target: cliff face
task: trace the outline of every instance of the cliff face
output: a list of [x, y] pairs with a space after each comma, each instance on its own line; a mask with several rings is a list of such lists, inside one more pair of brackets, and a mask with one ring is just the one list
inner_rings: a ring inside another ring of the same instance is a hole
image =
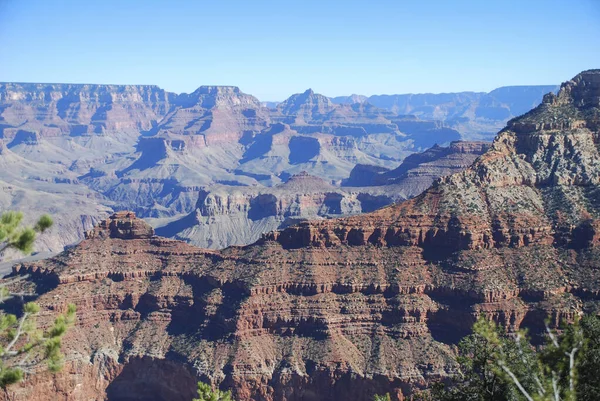
[[409, 190], [396, 185], [368, 188], [339, 188], [327, 183], [321, 179], [303, 172], [289, 178], [287, 182], [268, 188], [215, 185], [200, 191], [195, 211], [156, 229], [160, 236], [173, 237], [203, 248], [221, 249], [231, 245], [246, 245], [259, 239], [262, 234], [305, 220], [337, 217], [368, 212], [396, 201], [406, 199], [410, 194]]
[[[267, 109], [254, 97], [233, 86], [202, 86], [190, 94], [169, 93], [155, 86], [131, 85], [41, 84], [0, 83], [0, 163], [6, 167], [0, 179], [7, 189], [0, 197], [1, 210], [11, 209], [51, 213], [63, 223], [36, 245], [39, 251], [58, 251], [82, 238], [84, 231], [114, 210], [134, 210], [140, 217], [153, 218], [157, 226], [184, 218], [195, 211], [198, 200], [208, 190], [225, 186], [245, 187], [250, 197], [260, 188], [266, 192], [304, 170], [337, 185], [357, 163], [369, 164], [393, 168], [405, 157], [432, 141], [443, 143], [459, 136], [457, 132], [428, 122], [414, 120], [405, 132], [394, 122], [399, 116], [370, 105], [335, 105], [327, 98], [311, 91], [293, 96], [276, 110]], [[257, 238], [260, 233], [280, 227], [279, 222], [266, 224], [252, 223], [234, 237], [227, 233], [218, 233], [211, 246], [222, 246], [248, 242]], [[180, 238], [195, 238], [196, 234], [176, 232]], [[380, 190], [366, 189], [368, 196], [378, 197]], [[43, 201], [46, 197], [61, 200], [51, 204]], [[208, 240], [197, 243], [208, 245]]]
[[195, 210], [190, 214], [157, 228], [158, 235], [176, 238], [200, 247], [218, 249], [233, 245], [245, 245], [255, 242], [263, 233], [283, 228], [304, 220], [326, 219], [369, 212], [387, 205], [414, 197], [429, 187], [434, 180], [465, 169], [489, 147], [489, 143], [473, 142], [454, 142], [447, 147], [436, 146], [424, 152], [408, 156], [399, 168], [376, 174], [377, 166], [356, 166], [342, 187], [334, 186], [321, 179], [302, 172], [289, 178], [287, 182], [269, 188], [214, 185], [200, 190]]
[[376, 166], [358, 165], [352, 170], [348, 179], [342, 183], [346, 186], [369, 186], [399, 184], [414, 187], [412, 193], [414, 197], [430, 186], [437, 178], [459, 172], [467, 168], [481, 155], [489, 148], [490, 144], [485, 142], [458, 142], [452, 142], [447, 148], [436, 145], [426, 151], [413, 154], [405, 158], [399, 166], [391, 171]]
[[2, 111], [3, 138], [12, 138], [15, 134], [14, 126], [24, 130], [39, 132], [42, 137], [63, 136], [75, 136], [127, 132], [136, 134], [141, 130], [151, 129], [151, 122], [157, 120], [169, 110], [176, 96], [155, 86], [119, 85], [48, 84], [0, 83], [0, 103], [9, 106]]
[[[133, 388], [155, 400], [183, 400], [191, 394], [196, 376], [232, 389], [237, 400], [369, 400], [374, 393], [390, 392], [397, 401], [455, 369], [453, 344], [469, 332], [471, 323], [481, 314], [491, 317], [510, 330], [528, 326], [533, 335], [542, 330], [546, 315], [554, 326], [584, 311], [593, 312], [600, 308], [600, 210], [599, 69], [582, 73], [562, 86], [558, 96], [548, 96], [542, 105], [502, 130], [491, 147], [467, 170], [439, 180], [419, 197], [360, 216], [304, 223], [267, 235], [254, 245], [215, 251], [201, 250], [182, 242], [149, 236], [133, 215], [118, 216], [101, 227], [124, 227], [126, 233], [141, 232], [145, 235], [94, 235], [75, 248], [52, 259], [17, 267], [14, 273], [30, 275], [19, 286], [37, 286], [47, 320], [71, 302], [78, 304], [78, 325], [66, 338], [69, 368], [55, 379], [42, 375], [13, 390], [15, 399], [42, 399], [52, 392], [77, 400], [84, 396], [76, 383], [96, 378], [85, 390], [85, 399], [128, 399]], [[169, 379], [176, 372], [177, 393]]]
[[[563, 85], [557, 97], [549, 93], [540, 106], [521, 117], [510, 121], [507, 127], [499, 133], [491, 148], [466, 171], [442, 179], [420, 196], [397, 207], [383, 209], [370, 215], [377, 233], [362, 229], [361, 237], [367, 242], [382, 243], [399, 241], [402, 245], [448, 247], [450, 251], [471, 250], [540, 244], [553, 244], [563, 229], [594, 220], [598, 213], [597, 189], [600, 175], [598, 124], [598, 94], [600, 83], [598, 70], [583, 73]], [[351, 231], [355, 222], [353, 218], [336, 225], [336, 233]], [[321, 232], [321, 225], [306, 225], [311, 232]], [[327, 234], [312, 237], [316, 243], [324, 243]], [[342, 234], [341, 242], [349, 239]], [[323, 225], [323, 234], [328, 230]]]
[[[186, 135], [201, 135], [203, 139], [203, 145], [208, 146], [220, 143], [237, 143], [245, 132], [257, 132], [267, 127], [269, 123], [268, 111], [262, 107], [256, 98], [240, 91], [238, 87], [216, 86], [202, 86], [189, 95], [181, 95], [178, 99], [178, 106], [165, 116], [163, 120], [152, 131], [160, 136]], [[185, 142], [185, 137], [179, 139]]]

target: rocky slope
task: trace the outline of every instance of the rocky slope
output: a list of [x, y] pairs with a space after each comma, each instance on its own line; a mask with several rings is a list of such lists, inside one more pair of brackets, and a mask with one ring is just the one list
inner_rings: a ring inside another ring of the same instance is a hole
[[[452, 142], [449, 147], [436, 146], [424, 152], [411, 155], [396, 169], [389, 170], [375, 166], [357, 165], [342, 187], [332, 185], [321, 179], [303, 172], [292, 176], [284, 183], [271, 187], [249, 187], [214, 185], [202, 189], [193, 212], [180, 218], [163, 223], [158, 220], [151, 220], [159, 235], [179, 239], [203, 248], [221, 249], [231, 245], [244, 245], [257, 241], [263, 233], [279, 229], [304, 220], [326, 219], [369, 212], [387, 205], [414, 197], [426, 189], [436, 179], [465, 169], [490, 146], [486, 142]], [[387, 172], [379, 174], [369, 173], [380, 168]]]
[[352, 170], [348, 179], [342, 183], [346, 186], [371, 186], [397, 184], [401, 183], [411, 187], [413, 196], [419, 194], [430, 186], [437, 178], [461, 171], [471, 165], [477, 158], [488, 150], [490, 144], [486, 142], [476, 142], [459, 141], [451, 143], [447, 148], [436, 145], [426, 151], [408, 156], [397, 168], [390, 170], [376, 166], [363, 165], [359, 164]]
[[600, 137], [600, 70], [586, 71], [562, 85], [559, 95], [548, 95], [539, 107], [508, 124], [491, 146], [468, 170], [437, 180], [425, 193], [411, 200], [359, 216], [302, 223], [268, 235], [251, 246], [214, 251], [203, 250], [178, 241], [153, 236], [150, 228], [131, 214], [116, 214], [76, 247], [52, 259], [16, 267], [15, 274], [28, 276], [17, 284], [20, 290], [37, 289], [46, 320], [72, 302], [78, 304], [78, 325], [66, 336], [68, 369], [54, 378], [43, 374], [12, 390], [14, 399], [43, 400], [50, 394], [70, 399], [127, 399], [182, 400], [191, 398], [196, 377], [231, 389], [238, 400], [370, 400], [373, 394], [390, 391], [396, 401], [455, 370], [453, 343], [470, 330], [470, 324], [480, 315], [490, 316], [508, 329], [528, 327], [533, 335], [542, 330], [546, 315], [554, 326], [583, 312], [598, 312], [600, 305]]
[[3, 138], [11, 139], [21, 130], [38, 132], [41, 137], [56, 137], [65, 136], [72, 137], [114, 134], [132, 133], [134, 142], [140, 130], [147, 130], [153, 127], [151, 123], [167, 113], [177, 96], [154, 86], [126, 85], [41, 84], [17, 83], [0, 83], [0, 92], [1, 116], [0, 133]]
[[286, 183], [267, 188], [251, 187], [213, 186], [200, 192], [195, 211], [156, 229], [159, 235], [183, 240], [191, 244], [206, 248], [221, 249], [231, 245], [246, 245], [260, 239], [261, 234], [309, 219], [331, 218], [372, 211], [396, 201], [405, 199], [411, 195], [409, 189], [398, 185], [392, 185], [369, 188], [340, 188], [327, 183], [322, 179], [302, 173], [290, 177]]
[[[339, 104], [310, 90], [293, 96], [272, 108], [265, 107], [254, 97], [230, 86], [203, 86], [189, 94], [173, 94], [155, 86], [0, 83], [0, 137], [4, 150], [0, 154], [3, 164], [9, 166], [0, 176], [0, 180], [18, 189], [4, 192], [0, 207], [53, 213], [64, 225], [37, 245], [39, 251], [60, 251], [64, 246], [80, 240], [85, 229], [114, 210], [130, 210], [160, 226], [182, 219], [197, 210], [198, 199], [213, 188], [221, 192], [224, 187], [245, 187], [250, 197], [258, 191], [254, 186], [266, 192], [303, 171], [339, 186], [357, 164], [392, 170], [407, 156], [415, 152], [459, 139], [461, 134], [415, 105], [412, 110], [427, 120], [376, 107], [356, 95], [345, 100], [350, 104]], [[246, 224], [243, 235], [222, 234], [220, 239], [197, 241], [203, 245], [214, 244], [225, 245], [255, 239], [260, 231], [281, 227], [273, 222], [269, 224]], [[511, 108], [513, 114], [531, 101], [529, 92], [509, 90], [499, 104]], [[380, 191], [368, 188], [360, 191], [378, 197]], [[46, 196], [58, 200], [52, 204], [42, 201]], [[198, 238], [186, 232], [179, 238]], [[442, 115], [449, 122], [452, 112]]]
[[[52, 250], [58, 251], [69, 245], [77, 242], [83, 237], [84, 231], [92, 228], [95, 224], [108, 215], [112, 210], [102, 204], [102, 197], [78, 181], [76, 175], [63, 166], [56, 164], [48, 165], [44, 163], [30, 160], [20, 156], [0, 142], [0, 211], [9, 210], [26, 210], [25, 224], [33, 224], [41, 214], [48, 213], [52, 215], [55, 221], [54, 232], [41, 235], [36, 246], [39, 251]], [[10, 253], [6, 256], [14, 256]]]

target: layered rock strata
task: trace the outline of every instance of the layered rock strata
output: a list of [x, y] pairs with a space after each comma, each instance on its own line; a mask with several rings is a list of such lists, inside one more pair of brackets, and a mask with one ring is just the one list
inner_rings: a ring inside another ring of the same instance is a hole
[[436, 179], [465, 169], [490, 146], [487, 142], [454, 142], [448, 147], [436, 146], [424, 152], [411, 155], [396, 169], [388, 170], [374, 166], [357, 165], [342, 187], [337, 187], [304, 172], [292, 176], [284, 183], [269, 188], [216, 185], [200, 190], [195, 212], [158, 227], [156, 232], [162, 236], [173, 237], [204, 248], [220, 249], [230, 245], [246, 245], [259, 239], [263, 233], [283, 228], [301, 221], [332, 218], [370, 212], [387, 205], [414, 197], [426, 189]]
[[[232, 86], [202, 86], [190, 94], [173, 94], [154, 86], [120, 85], [0, 83], [0, 163], [3, 167], [0, 183], [8, 188], [0, 197], [0, 208], [52, 214], [64, 223], [37, 244], [37, 251], [57, 252], [81, 239], [89, 221], [96, 222], [114, 210], [134, 210], [140, 217], [153, 218], [158, 226], [183, 218], [196, 210], [196, 205], [207, 189], [226, 186], [245, 187], [251, 194], [257, 188], [270, 188], [284, 183], [292, 175], [305, 171], [336, 184], [346, 177], [357, 163], [372, 164], [393, 168], [405, 157], [432, 141], [443, 143], [461, 136], [439, 124], [412, 119], [410, 126], [401, 130], [395, 120], [405, 118], [369, 105], [338, 105], [311, 91], [293, 96], [280, 108], [273, 110], [263, 107], [257, 99]], [[235, 241], [225, 235], [211, 246], [249, 243], [258, 236], [254, 235], [238, 235]], [[271, 224], [248, 229], [255, 233], [280, 227]], [[44, 199], [59, 199], [51, 203]]]
[[600, 70], [590, 70], [563, 84], [557, 96], [549, 95], [539, 107], [509, 123], [486, 152], [466, 171], [437, 180], [425, 193], [408, 201], [359, 216], [298, 224], [266, 235], [254, 245], [211, 251], [155, 236], [131, 215], [117, 216], [102, 225], [103, 236], [92, 235], [76, 247], [49, 260], [16, 266], [14, 274], [29, 276], [17, 285], [38, 290], [43, 319], [50, 319], [70, 302], [78, 304], [78, 323], [65, 339], [68, 368], [57, 377], [41, 375], [11, 390], [15, 399], [38, 399], [51, 393], [70, 399], [137, 399], [130, 389], [138, 389], [149, 400], [179, 400], [191, 396], [196, 378], [232, 389], [237, 400], [370, 400], [375, 393], [390, 392], [395, 400], [407, 399], [414, 391], [451, 374], [456, 369], [453, 345], [470, 330], [471, 323], [481, 314], [493, 319], [509, 330], [527, 327], [534, 336], [543, 330], [546, 316], [554, 326], [583, 312], [597, 313], [600, 306], [600, 151], [599, 118]]

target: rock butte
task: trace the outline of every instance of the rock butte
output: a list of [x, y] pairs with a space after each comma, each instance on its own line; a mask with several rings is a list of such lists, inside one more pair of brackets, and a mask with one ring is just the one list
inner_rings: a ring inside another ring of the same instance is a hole
[[[361, 176], [365, 170], [352, 170], [358, 164], [393, 169], [414, 152], [460, 139], [488, 139], [512, 117], [521, 114], [540, 102], [544, 93], [556, 90], [555, 86], [528, 86], [499, 88], [489, 93], [470, 93], [376, 96], [367, 99], [357, 96], [335, 100], [308, 90], [267, 108], [254, 97], [232, 86], [203, 86], [189, 94], [175, 94], [151, 85], [109, 85], [30, 83], [0, 83], [0, 209], [52, 213], [57, 223], [55, 228], [36, 242], [36, 251], [59, 252], [83, 239], [84, 233], [116, 210], [131, 210], [154, 226], [159, 234], [189, 241], [198, 246], [213, 248], [253, 243], [262, 233], [290, 225], [286, 219], [336, 217], [368, 211], [422, 192], [435, 178], [462, 170], [473, 162], [473, 154], [454, 147], [455, 155], [448, 155], [439, 149], [424, 153], [441, 157], [439, 164], [431, 160], [407, 173], [397, 188], [378, 189], [368, 180], [368, 188], [338, 189], [331, 195], [312, 189], [299, 202], [278, 190], [291, 176], [305, 171], [336, 185], [354, 172]], [[284, 205], [273, 215], [259, 207], [264, 197], [254, 205], [248, 205], [257, 192], [268, 197], [272, 195]], [[203, 201], [232, 201], [233, 210], [215, 214]], [[384, 181], [400, 171], [394, 170], [377, 179]], [[255, 209], [250, 217], [239, 212], [245, 208]]]
[[[303, 172], [292, 176], [284, 183], [271, 187], [235, 187], [216, 185], [200, 191], [194, 212], [157, 229], [158, 235], [180, 239], [197, 246], [218, 249], [231, 245], [246, 245], [259, 239], [263, 233], [283, 228], [303, 220], [338, 217], [373, 211], [389, 204], [414, 197], [428, 188], [435, 179], [464, 170], [490, 146], [488, 142], [453, 142], [447, 147], [436, 146], [424, 152], [411, 155], [397, 168], [390, 171], [372, 166], [358, 166], [354, 168], [349, 180], [341, 187], [333, 186], [322, 179]], [[379, 174], [370, 174], [373, 169], [387, 172]]]
[[[186, 224], [170, 224], [169, 235], [192, 240], [198, 245], [214, 248], [254, 242], [261, 233], [279, 228], [282, 221], [245, 221], [247, 228], [234, 233], [208, 228], [217, 236], [206, 238], [196, 235], [199, 230], [207, 227], [207, 221], [190, 228], [198, 201], [218, 186], [220, 197], [243, 193], [249, 197], [260, 188], [267, 192], [293, 175], [305, 171], [331, 182], [344, 180], [358, 162], [395, 168], [405, 156], [438, 143], [460, 139], [460, 133], [436, 121], [422, 121], [412, 116], [402, 116], [367, 104], [341, 105], [332, 103], [329, 98], [310, 91], [293, 96], [272, 110], [262, 106], [258, 100], [234, 87], [204, 85], [189, 95], [169, 93], [155, 86], [0, 83], [0, 187], [0, 209], [33, 210], [52, 213], [58, 223], [52, 232], [39, 239], [36, 250], [58, 252], [82, 239], [83, 233], [115, 210], [132, 210], [158, 227], [183, 218]], [[324, 214], [299, 212], [294, 217], [323, 217]], [[369, 188], [362, 191], [367, 197], [378, 190]], [[171, 230], [180, 226], [190, 229], [183, 233]]]
[[527, 326], [535, 336], [542, 328], [546, 315], [554, 325], [584, 312], [597, 312], [600, 302], [600, 70], [589, 70], [562, 85], [558, 95], [548, 95], [539, 107], [512, 121], [498, 135], [490, 149], [465, 171], [437, 180], [428, 190], [414, 199], [359, 216], [304, 223], [268, 234], [253, 245], [216, 251], [203, 250], [178, 241], [151, 236], [151, 229], [131, 213], [117, 213], [74, 248], [45, 261], [16, 266], [13, 274], [29, 276], [17, 284], [22, 291], [38, 289], [43, 319], [50, 319], [73, 301], [78, 307], [78, 325], [65, 337], [67, 367], [55, 377], [42, 373], [11, 389], [15, 399], [35, 401], [58, 398], [72, 400], [190, 400], [197, 379], [209, 380], [223, 388], [231, 388], [237, 400], [370, 400], [373, 394], [391, 391], [396, 401], [456, 370], [453, 344], [469, 331], [472, 323], [481, 314], [492, 318], [510, 330]]

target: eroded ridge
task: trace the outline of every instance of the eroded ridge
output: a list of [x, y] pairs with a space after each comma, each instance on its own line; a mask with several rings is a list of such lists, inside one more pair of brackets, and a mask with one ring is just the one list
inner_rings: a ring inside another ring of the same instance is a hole
[[472, 322], [482, 314], [492, 318], [511, 331], [526, 326], [535, 337], [547, 316], [553, 325], [600, 307], [600, 156], [598, 127], [600, 71], [591, 69], [563, 85], [557, 96], [548, 95], [541, 106], [513, 121], [499, 133], [493, 145], [465, 171], [439, 180], [418, 198], [359, 216], [305, 223], [266, 235], [254, 245], [210, 251], [152, 235], [145, 224], [127, 212], [111, 217], [78, 246], [48, 260], [15, 267], [15, 273], [30, 275], [17, 285], [39, 290], [44, 319], [50, 319], [72, 301], [78, 305], [78, 324], [66, 337], [68, 368], [56, 378], [40, 375], [15, 390], [17, 399], [45, 400], [49, 393], [89, 399], [129, 399], [132, 389], [152, 400], [183, 400], [193, 393], [195, 380], [201, 378], [232, 389], [237, 400], [368, 400], [376, 393], [391, 392], [397, 401], [456, 369], [453, 344], [469, 332]]

